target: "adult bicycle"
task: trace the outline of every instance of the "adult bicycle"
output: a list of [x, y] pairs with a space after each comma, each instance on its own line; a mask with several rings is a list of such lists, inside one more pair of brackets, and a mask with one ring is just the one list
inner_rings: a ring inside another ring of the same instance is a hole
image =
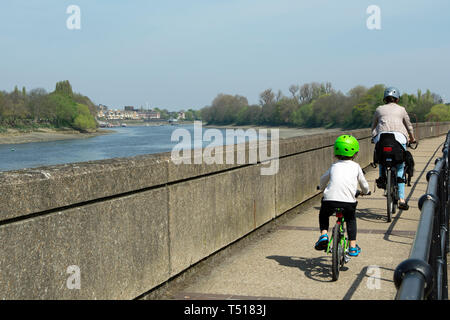
[[[406, 174], [407, 170], [405, 166], [402, 177], [397, 177], [397, 165], [405, 162], [404, 159], [404, 148], [393, 138], [389, 140], [379, 141], [380, 145], [376, 151], [378, 160], [379, 163], [383, 165], [383, 172], [381, 173], [379, 185], [385, 190], [385, 195], [387, 199], [386, 206], [387, 222], [392, 222], [392, 215], [395, 213], [398, 206], [399, 195], [398, 188], [398, 183], [407, 183]], [[407, 146], [414, 150], [418, 147], [418, 142], [411, 143], [408, 143]]]

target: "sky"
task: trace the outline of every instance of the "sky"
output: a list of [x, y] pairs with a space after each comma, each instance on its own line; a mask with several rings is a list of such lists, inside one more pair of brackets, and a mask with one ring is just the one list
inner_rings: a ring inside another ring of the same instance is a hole
[[[29, 89], [42, 88], [53, 92], [56, 81], [69, 80], [74, 90], [87, 96], [95, 103], [121, 109], [126, 105], [166, 108], [171, 111], [201, 108], [210, 104], [219, 93], [245, 96], [251, 104], [259, 102], [259, 93], [269, 88], [289, 96], [289, 85], [313, 82], [331, 82], [334, 88], [345, 93], [357, 85], [371, 86], [379, 83], [398, 87], [401, 92], [414, 93], [419, 89], [428, 89], [441, 95], [446, 102], [450, 102], [450, 0], [409, 1], [403, 0], [342, 0], [164, 0], [156, 1], [132, 0], [1, 0], [0, 5], [0, 90], [11, 91], [15, 85]], [[69, 5], [76, 5], [80, 10], [79, 28], [67, 28], [75, 22], [72, 10], [67, 14]], [[373, 20], [373, 12], [366, 12], [372, 4], [379, 8], [379, 20]], [[367, 20], [379, 22], [380, 29], [368, 29]]]

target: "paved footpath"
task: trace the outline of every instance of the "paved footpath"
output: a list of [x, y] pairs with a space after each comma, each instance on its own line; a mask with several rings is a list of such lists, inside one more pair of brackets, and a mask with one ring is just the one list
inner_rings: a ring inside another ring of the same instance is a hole
[[[426, 173], [434, 167], [434, 160], [442, 155], [442, 146], [445, 140], [445, 136], [421, 141], [417, 150], [411, 150], [415, 160], [415, 173], [410, 186], [405, 191], [410, 208], [406, 211], [396, 211], [390, 224], [386, 221], [386, 199], [383, 195], [383, 190], [378, 189], [374, 192], [375, 180], [378, 176], [378, 169], [366, 168], [366, 178], [373, 194], [368, 197], [358, 198], [357, 219], [358, 234], [357, 241], [362, 250], [359, 256], [351, 259], [342, 271], [337, 282], [331, 281], [331, 256], [312, 248], [319, 235], [318, 218], [319, 201], [300, 212], [276, 227], [276, 229], [226, 257], [221, 263], [212, 267], [200, 277], [196, 277], [195, 281], [189, 281], [171, 295], [171, 299], [366, 299], [380, 299], [389, 300], [394, 299], [396, 291], [393, 281], [393, 271], [401, 261], [408, 258], [420, 216], [418, 205], [418, 198], [425, 193], [427, 185]], [[330, 217], [330, 231], [336, 218]]]

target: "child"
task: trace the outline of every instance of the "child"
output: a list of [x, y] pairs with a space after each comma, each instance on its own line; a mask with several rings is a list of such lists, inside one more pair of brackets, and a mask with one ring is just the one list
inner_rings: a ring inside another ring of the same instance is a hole
[[333, 163], [326, 173], [320, 179], [320, 190], [325, 188], [319, 215], [319, 223], [321, 235], [315, 245], [315, 250], [326, 250], [329, 241], [328, 237], [329, 217], [335, 212], [335, 208], [343, 208], [344, 221], [346, 221], [348, 236], [350, 243], [349, 255], [355, 257], [361, 252], [361, 248], [356, 244], [356, 235], [357, 231], [355, 214], [357, 203], [355, 198], [358, 182], [363, 193], [368, 195], [369, 191], [369, 186], [358, 163], [352, 161], [359, 151], [359, 143], [352, 135], [341, 135], [336, 140], [334, 146], [334, 153], [339, 161]]

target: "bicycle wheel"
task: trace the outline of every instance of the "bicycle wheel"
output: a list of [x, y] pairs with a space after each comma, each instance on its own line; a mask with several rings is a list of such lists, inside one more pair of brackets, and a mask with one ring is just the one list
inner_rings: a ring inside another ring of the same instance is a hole
[[394, 181], [392, 181], [392, 179], [391, 168], [387, 168], [386, 176], [387, 180], [386, 184], [387, 200], [387, 222], [391, 222], [392, 216], [394, 209], [393, 204], [394, 206], [393, 189], [393, 185]]
[[393, 213], [396, 213], [396, 210], [398, 206], [399, 194], [398, 182], [397, 173], [397, 169], [393, 169], [391, 175], [392, 173], [392, 181], [396, 181], [393, 184]]
[[346, 258], [346, 255], [348, 251], [348, 240], [345, 236], [345, 229], [342, 229], [341, 232], [341, 245], [340, 245], [342, 252], [341, 251], [340, 262], [340, 267], [343, 268], [344, 266], [348, 261]]
[[393, 208], [392, 212], [395, 213], [396, 213], [397, 206], [398, 200], [398, 188], [397, 184], [394, 184], [392, 194], [393, 192], [393, 202], [392, 206]]
[[332, 234], [333, 239], [332, 248], [332, 277], [333, 281], [337, 281], [339, 277], [339, 276], [341, 261], [343, 254], [343, 249], [341, 245], [340, 237], [339, 226], [340, 225], [336, 224], [333, 229]]

